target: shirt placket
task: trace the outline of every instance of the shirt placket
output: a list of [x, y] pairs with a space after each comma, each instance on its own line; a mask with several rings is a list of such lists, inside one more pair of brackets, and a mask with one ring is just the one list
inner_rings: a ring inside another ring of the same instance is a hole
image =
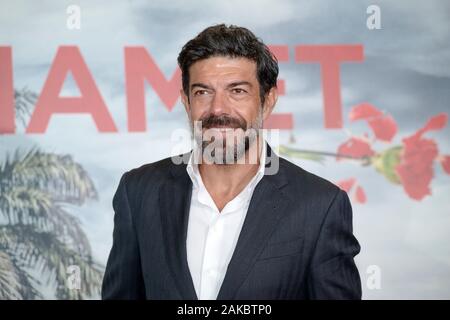
[[[203, 299], [214, 299], [217, 292], [217, 286], [221, 272], [220, 267], [220, 253], [221, 245], [224, 234], [224, 227], [223, 220], [217, 210], [214, 210], [214, 215], [211, 220], [206, 237], [203, 261], [201, 281], [201, 295]], [[210, 284], [216, 284], [213, 286]]]

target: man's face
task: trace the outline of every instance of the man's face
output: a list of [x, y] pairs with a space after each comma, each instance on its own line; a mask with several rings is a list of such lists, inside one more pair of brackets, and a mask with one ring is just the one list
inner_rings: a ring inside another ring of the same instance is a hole
[[[240, 139], [252, 129], [261, 129], [263, 121], [268, 117], [276, 101], [276, 88], [272, 88], [266, 98], [263, 107], [260, 97], [260, 89], [256, 71], [256, 63], [246, 58], [213, 57], [195, 62], [189, 69], [190, 80], [188, 97], [182, 90], [182, 99], [191, 122], [193, 128], [196, 121], [201, 121], [202, 127], [202, 137], [195, 136], [197, 142], [202, 141], [202, 151], [213, 141], [219, 139], [223, 147], [223, 156], [227, 152], [232, 152], [235, 160], [239, 159], [248, 148], [252, 141], [247, 139]], [[215, 138], [210, 140], [211, 136]]]

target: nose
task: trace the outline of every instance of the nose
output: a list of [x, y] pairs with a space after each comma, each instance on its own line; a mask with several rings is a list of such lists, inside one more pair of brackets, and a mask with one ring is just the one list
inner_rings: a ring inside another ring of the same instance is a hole
[[230, 113], [229, 106], [227, 102], [227, 98], [225, 92], [221, 90], [216, 90], [216, 91], [213, 96], [213, 99], [211, 100], [210, 111], [211, 114], [220, 115], [225, 113], [228, 114]]

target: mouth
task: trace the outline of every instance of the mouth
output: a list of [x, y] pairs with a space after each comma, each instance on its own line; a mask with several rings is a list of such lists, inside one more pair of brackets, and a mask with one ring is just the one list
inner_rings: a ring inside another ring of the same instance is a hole
[[210, 129], [214, 130], [223, 131], [223, 132], [231, 130], [235, 130], [238, 128], [227, 126], [215, 126], [208, 128], [205, 130], [210, 130]]
[[208, 131], [210, 133], [207, 135], [211, 134], [217, 137], [218, 136], [225, 140], [226, 139], [236, 137], [239, 133], [239, 132], [238, 128], [227, 126], [216, 125], [211, 127], [204, 130], [202, 134], [207, 134]]

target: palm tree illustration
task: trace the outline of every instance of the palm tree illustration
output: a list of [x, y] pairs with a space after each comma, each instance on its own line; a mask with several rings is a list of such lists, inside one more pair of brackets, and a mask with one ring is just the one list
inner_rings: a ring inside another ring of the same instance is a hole
[[[94, 183], [82, 166], [74, 161], [71, 155], [60, 155], [46, 152], [34, 147], [27, 151], [16, 150], [6, 156], [0, 166], [0, 299], [40, 299], [44, 298], [38, 287], [46, 285], [54, 290], [54, 296], [58, 299], [78, 299], [95, 298], [99, 293], [104, 267], [94, 260], [91, 248], [87, 237], [81, 226], [80, 220], [69, 212], [75, 207], [82, 205], [90, 199], [94, 200], [98, 198]], [[16, 116], [23, 124], [30, 108], [37, 96], [26, 88], [15, 92]], [[79, 286], [74, 287], [69, 284], [70, 274], [70, 266], [76, 266], [80, 273], [75, 275], [79, 281]]]

